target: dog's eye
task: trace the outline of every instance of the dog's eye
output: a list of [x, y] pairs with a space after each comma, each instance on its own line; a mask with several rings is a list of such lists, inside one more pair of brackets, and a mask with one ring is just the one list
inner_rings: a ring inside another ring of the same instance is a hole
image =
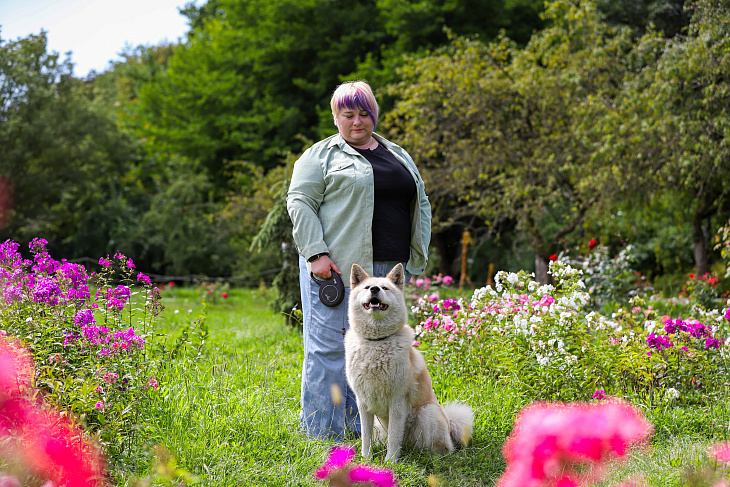
[[368, 289], [370, 288], [370, 286], [366, 286], [363, 288]]
[[390, 289], [387, 287], [383, 287], [380, 289], [386, 290], [386, 291]]

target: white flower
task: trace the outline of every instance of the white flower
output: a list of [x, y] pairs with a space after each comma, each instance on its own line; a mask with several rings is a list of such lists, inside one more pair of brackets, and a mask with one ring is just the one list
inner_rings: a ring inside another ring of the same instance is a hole
[[669, 401], [678, 399], [680, 396], [680, 392], [674, 388], [669, 388], [665, 390], [665, 400]]
[[652, 333], [658, 324], [656, 321], [648, 320], [650, 321], [646, 321], [644, 324], [645, 329], [650, 333]]
[[516, 284], [518, 281], [518, 275], [515, 273], [508, 273], [507, 277], [507, 281], [511, 284]]

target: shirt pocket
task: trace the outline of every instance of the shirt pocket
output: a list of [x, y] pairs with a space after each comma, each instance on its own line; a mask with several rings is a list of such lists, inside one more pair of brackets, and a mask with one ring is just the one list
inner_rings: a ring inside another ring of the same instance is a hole
[[351, 159], [341, 159], [333, 161], [325, 177], [325, 181], [326, 187], [325, 192], [328, 193], [334, 191], [342, 190], [348, 188], [354, 184], [356, 179], [355, 161]]

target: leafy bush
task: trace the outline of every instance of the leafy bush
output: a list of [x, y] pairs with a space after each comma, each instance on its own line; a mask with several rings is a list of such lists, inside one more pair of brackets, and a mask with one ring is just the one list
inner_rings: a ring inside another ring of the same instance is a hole
[[595, 240], [591, 240], [588, 245], [587, 252], [564, 252], [558, 258], [571, 266], [581, 270], [583, 275], [583, 280], [591, 298], [591, 303], [594, 308], [598, 309], [610, 302], [624, 303], [633, 297], [646, 293], [649, 289], [644, 276], [633, 267], [635, 260], [633, 245], [629, 245], [620, 250], [612, 259], [609, 255], [609, 250], [607, 246], [597, 244]]
[[46, 399], [57, 406], [71, 412], [92, 432], [97, 432], [102, 443], [112, 458], [119, 458], [131, 444], [145, 410], [144, 404], [155, 394], [159, 385], [155, 377], [155, 365], [147, 347], [157, 317], [162, 308], [159, 289], [152, 287], [149, 277], [136, 271], [132, 259], [118, 253], [113, 258], [105, 257], [99, 260], [101, 271], [89, 275], [82, 265], [53, 259], [47, 251], [45, 239], [34, 239], [30, 245], [34, 260], [24, 260], [18, 251], [18, 244], [9, 240], [0, 245], [0, 319], [4, 327], [0, 334], [15, 337], [30, 351], [35, 362], [35, 386], [42, 390]]

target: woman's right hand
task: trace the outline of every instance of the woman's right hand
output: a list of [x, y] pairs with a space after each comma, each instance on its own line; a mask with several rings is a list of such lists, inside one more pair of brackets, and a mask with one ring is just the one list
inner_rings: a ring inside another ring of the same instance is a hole
[[341, 272], [335, 263], [330, 259], [328, 255], [323, 255], [313, 262], [311, 264], [311, 269], [313, 274], [317, 277], [323, 279], [329, 279], [331, 276], [331, 270], [334, 270], [336, 273], [341, 274]]

